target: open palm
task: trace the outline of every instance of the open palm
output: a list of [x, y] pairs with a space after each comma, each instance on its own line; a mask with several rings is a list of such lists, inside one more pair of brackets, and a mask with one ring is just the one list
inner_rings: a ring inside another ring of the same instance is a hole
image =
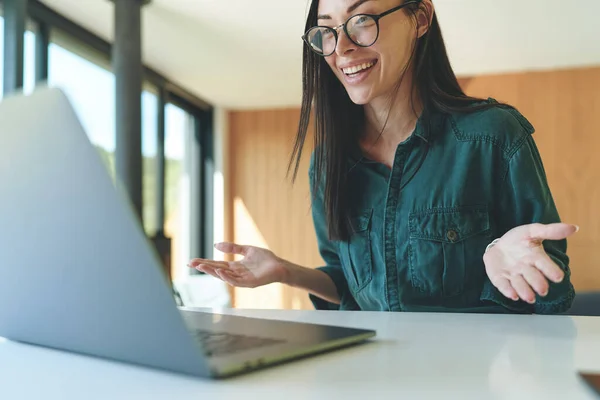
[[283, 264], [282, 260], [269, 250], [262, 248], [251, 246], [245, 246], [232, 243], [219, 243], [215, 245], [216, 249], [225, 253], [242, 255], [244, 257], [240, 260], [231, 262], [210, 260], [199, 258], [192, 259], [188, 266], [222, 280], [233, 286], [252, 288], [272, 283], [281, 281], [283, 273]]
[[561, 281], [564, 277], [564, 272], [550, 257], [545, 251], [542, 244], [544, 240], [559, 240], [564, 239], [578, 231], [578, 227], [572, 224], [557, 223], [553, 224], [532, 224], [519, 226], [507, 232], [490, 251], [483, 256], [487, 275], [492, 283], [503, 295], [516, 301], [521, 299], [529, 303], [535, 303], [535, 293], [545, 297], [549, 289], [548, 280], [556, 283]]

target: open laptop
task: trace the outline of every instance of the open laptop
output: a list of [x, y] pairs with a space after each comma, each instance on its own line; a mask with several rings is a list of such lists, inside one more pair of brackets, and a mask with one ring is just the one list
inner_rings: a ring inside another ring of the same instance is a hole
[[114, 185], [97, 151], [90, 142], [65, 95], [58, 89], [44, 88], [29, 96], [20, 95], [7, 98], [0, 103], [0, 180], [2, 188], [0, 196], [0, 244], [0, 336], [13, 340], [202, 377], [226, 377], [273, 364], [365, 341], [375, 335], [375, 331], [249, 318], [191, 311], [176, 306], [171, 285], [166, 279], [157, 254], [145, 235], [126, 195]]

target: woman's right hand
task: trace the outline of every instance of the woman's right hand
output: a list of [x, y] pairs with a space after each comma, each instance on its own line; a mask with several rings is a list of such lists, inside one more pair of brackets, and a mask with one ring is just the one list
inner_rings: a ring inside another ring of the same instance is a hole
[[238, 254], [243, 256], [242, 260], [229, 262], [225, 261], [217, 261], [198, 258], [193, 259], [189, 262], [188, 266], [222, 280], [233, 286], [253, 288], [276, 282], [282, 282], [285, 276], [285, 261], [281, 259], [269, 250], [257, 247], [240, 245], [228, 242], [215, 244], [216, 249], [225, 253], [232, 254]]

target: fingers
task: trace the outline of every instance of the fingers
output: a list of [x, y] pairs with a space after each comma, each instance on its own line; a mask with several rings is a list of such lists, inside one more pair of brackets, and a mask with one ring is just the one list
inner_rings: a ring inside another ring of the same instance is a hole
[[511, 277], [510, 281], [513, 288], [514, 288], [521, 299], [531, 304], [535, 303], [535, 295], [533, 291], [522, 275], [518, 274]]
[[492, 284], [506, 297], [511, 299], [515, 301], [519, 300], [519, 296], [513, 287], [508, 279], [502, 277], [498, 277], [492, 280]]
[[577, 232], [580, 228], [577, 225], [561, 223], [555, 223], [553, 224], [531, 224], [529, 234], [532, 239], [541, 241], [546, 240], [559, 240], [564, 239], [573, 234]]
[[564, 277], [564, 271], [555, 263], [552, 260], [545, 252], [541, 252], [543, 253], [537, 256], [534, 263], [535, 267], [549, 279], [554, 282], [558, 283], [562, 281]]
[[240, 277], [235, 275], [229, 271], [225, 270], [215, 270], [216, 273], [220, 279], [232, 286], [244, 287], [245, 285]]
[[549, 289], [549, 285], [547, 280], [541, 272], [537, 269], [532, 266], [527, 266], [522, 270], [522, 275], [525, 280], [530, 287], [537, 293], [541, 296], [546, 296]]
[[198, 271], [206, 273], [213, 276], [213, 277], [221, 279], [219, 272], [226, 272], [228, 276], [234, 277], [238, 277], [240, 276], [236, 273], [230, 270], [223, 269], [209, 264], [199, 264], [196, 268]]
[[220, 269], [216, 269], [206, 265], [202, 264], [197, 268], [210, 275], [227, 283], [232, 286], [236, 286], [240, 287], [249, 286], [244, 283], [242, 278], [238, 275], [228, 270]]
[[535, 292], [542, 296], [546, 296], [548, 292], [549, 288], [548, 282], [538, 270], [532, 267], [529, 267], [524, 270], [522, 274], [515, 275], [509, 278], [498, 277], [491, 281], [497, 289], [506, 297], [511, 299], [514, 301], [521, 299], [531, 304], [535, 303]]
[[206, 265], [202, 265], [202, 267], [198, 267], [196, 268], [198, 271], [203, 272], [214, 277], [218, 279], [220, 279], [220, 278], [217, 274], [214, 268], [211, 267]]
[[252, 283], [245, 279], [237, 273], [229, 269], [215, 268], [207, 264], [200, 264], [196, 269], [202, 272], [204, 272], [210, 275], [227, 283], [232, 286], [243, 287], [256, 287]]
[[491, 283], [506, 297], [516, 301], [520, 299], [534, 305], [536, 298], [536, 293], [541, 296], [547, 296], [549, 289], [549, 282], [542, 270], [548, 270], [550, 275], [549, 279], [559, 282], [560, 280], [556, 280], [550, 277], [556, 278], [556, 275], [560, 275], [561, 279], [565, 275], [562, 271], [548, 256], [544, 254], [545, 257], [537, 257], [535, 264], [524, 264], [519, 268], [517, 273], [506, 273], [505, 276], [497, 275], [493, 280], [490, 276]]
[[220, 242], [222, 243], [217, 243], [213, 246], [218, 250], [222, 252], [234, 254], [245, 255], [248, 248], [248, 246], [244, 246], [233, 243], [227, 242]]
[[188, 264], [188, 266], [192, 268], [196, 268], [198, 265], [203, 264], [209, 265], [215, 268], [229, 268], [229, 264], [227, 262], [223, 261], [219, 261], [209, 260], [200, 258], [196, 258], [191, 260]]

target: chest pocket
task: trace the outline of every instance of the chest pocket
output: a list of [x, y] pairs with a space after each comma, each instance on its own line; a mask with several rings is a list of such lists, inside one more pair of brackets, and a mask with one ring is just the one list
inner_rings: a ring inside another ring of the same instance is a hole
[[420, 291], [443, 296], [454, 296], [463, 292], [469, 281], [478, 282], [485, 271], [482, 257], [486, 247], [490, 241], [490, 227], [489, 214], [486, 206], [465, 206], [449, 208], [433, 208], [410, 214], [409, 219], [409, 265], [412, 285]]
[[349, 287], [353, 294], [356, 294], [368, 285], [372, 279], [372, 259], [371, 224], [373, 209], [367, 209], [361, 215], [350, 217], [352, 228], [351, 236], [348, 242], [340, 242], [340, 250], [339, 252], [342, 265]]

